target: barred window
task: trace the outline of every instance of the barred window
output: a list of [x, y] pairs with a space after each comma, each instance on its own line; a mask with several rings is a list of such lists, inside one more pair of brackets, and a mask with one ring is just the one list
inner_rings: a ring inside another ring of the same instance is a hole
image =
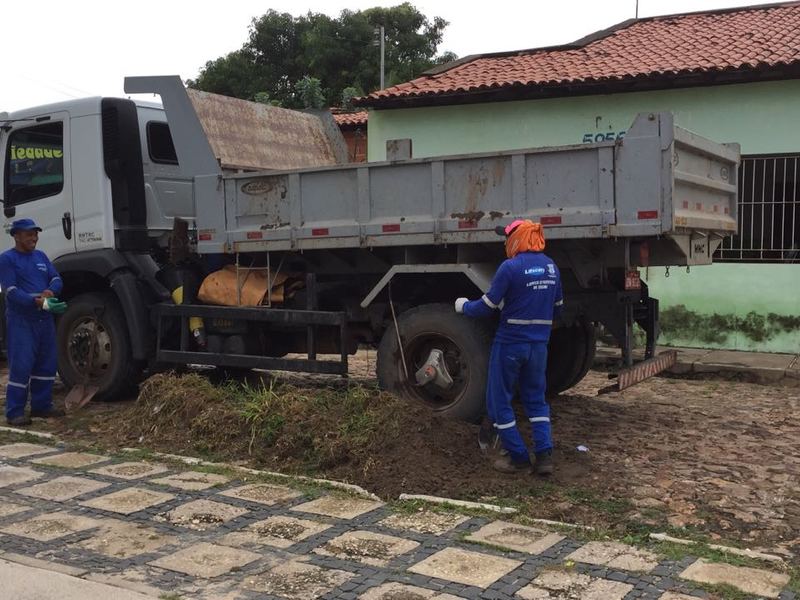
[[736, 236], [725, 238], [714, 259], [720, 262], [759, 262], [800, 263], [800, 187], [797, 182], [800, 171], [800, 155], [742, 157], [738, 178], [739, 184], [738, 213], [739, 231]]

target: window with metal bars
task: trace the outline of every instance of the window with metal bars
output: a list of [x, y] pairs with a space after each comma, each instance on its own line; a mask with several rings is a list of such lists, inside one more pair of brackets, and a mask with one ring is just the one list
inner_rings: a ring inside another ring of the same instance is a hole
[[749, 262], [800, 263], [800, 187], [797, 182], [800, 171], [800, 154], [791, 155], [742, 157], [738, 176], [739, 186], [738, 211], [739, 219], [739, 234], [725, 239], [715, 255], [715, 262]]

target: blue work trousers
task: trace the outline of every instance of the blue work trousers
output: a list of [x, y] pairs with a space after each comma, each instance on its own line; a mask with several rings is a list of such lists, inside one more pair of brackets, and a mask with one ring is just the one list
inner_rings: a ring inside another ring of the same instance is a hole
[[487, 391], [487, 412], [493, 422], [503, 446], [515, 462], [529, 462], [529, 453], [516, 424], [512, 401], [517, 387], [526, 414], [531, 424], [534, 452], [539, 453], [553, 448], [552, 441], [549, 406], [545, 399], [546, 382], [547, 342], [504, 343], [495, 341], [491, 350]]
[[11, 419], [23, 416], [29, 392], [31, 397], [31, 409], [37, 411], [46, 411], [52, 407], [52, 390], [57, 366], [56, 337], [54, 320], [51, 315], [35, 318], [27, 318], [16, 315], [9, 314], [7, 320], [7, 346], [9, 369], [8, 385], [6, 392], [6, 418]]

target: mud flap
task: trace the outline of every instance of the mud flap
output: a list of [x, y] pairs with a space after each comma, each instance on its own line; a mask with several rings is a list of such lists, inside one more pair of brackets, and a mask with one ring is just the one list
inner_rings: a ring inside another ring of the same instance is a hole
[[496, 448], [499, 444], [499, 437], [493, 423], [488, 416], [484, 416], [479, 429], [479, 446], [481, 450], [485, 452], [491, 449]]
[[645, 380], [675, 365], [677, 361], [677, 350], [670, 350], [661, 353], [653, 358], [640, 362], [626, 369], [621, 370], [619, 373], [609, 375], [610, 378], [615, 378], [616, 382], [599, 390], [597, 395], [621, 391]]

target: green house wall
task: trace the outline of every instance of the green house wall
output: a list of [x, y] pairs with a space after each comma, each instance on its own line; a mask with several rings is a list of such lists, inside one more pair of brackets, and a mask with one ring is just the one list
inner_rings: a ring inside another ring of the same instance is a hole
[[[638, 112], [671, 111], [678, 125], [719, 142], [739, 142], [744, 155], [800, 153], [800, 80], [691, 88], [662, 91], [406, 109], [371, 110], [369, 118], [368, 160], [385, 160], [386, 140], [411, 137], [414, 157], [423, 157], [581, 143], [599, 138], [614, 139], [623, 134]], [[720, 263], [690, 270], [671, 269], [669, 278], [662, 267], [645, 273], [653, 295], [662, 301], [662, 342], [685, 346], [800, 353], [800, 264]]]

